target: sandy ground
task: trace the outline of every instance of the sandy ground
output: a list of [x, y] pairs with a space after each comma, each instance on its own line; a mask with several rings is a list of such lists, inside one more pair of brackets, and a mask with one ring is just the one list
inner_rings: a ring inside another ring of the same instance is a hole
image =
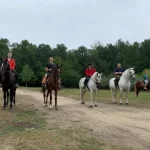
[[[23, 103], [30, 104], [34, 104], [38, 110], [44, 111], [49, 113], [46, 119], [50, 122], [53, 122], [57, 120], [61, 120], [60, 127], [66, 128], [70, 126], [76, 126], [80, 127], [81, 126], [86, 128], [97, 138], [103, 142], [109, 145], [104, 148], [112, 150], [109, 144], [118, 147], [125, 149], [142, 150], [150, 150], [150, 110], [145, 108], [140, 108], [125, 106], [126, 105], [121, 106], [118, 104], [109, 104], [99, 103], [98, 106], [99, 107], [91, 108], [88, 107], [88, 103], [82, 106], [79, 101], [65, 97], [58, 97], [58, 112], [53, 107], [51, 111], [49, 111], [48, 107], [46, 108], [43, 107], [43, 98], [42, 94], [43, 93], [17, 89], [17, 94], [22, 95], [28, 95], [33, 97], [33, 100], [25, 101]], [[54, 99], [53, 104], [54, 106]]]

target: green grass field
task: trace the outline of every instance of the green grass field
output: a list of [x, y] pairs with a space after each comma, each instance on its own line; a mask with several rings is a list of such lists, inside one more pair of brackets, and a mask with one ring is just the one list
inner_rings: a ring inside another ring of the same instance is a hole
[[[138, 100], [136, 97], [135, 92], [129, 92], [129, 103], [130, 105], [128, 106], [144, 107], [148, 107], [149, 109], [150, 105], [150, 92], [146, 91], [148, 92], [141, 91], [139, 94]], [[79, 89], [63, 89], [59, 91], [58, 95], [61, 96], [72, 98], [76, 100], [80, 100], [80, 93]], [[97, 97], [97, 102], [110, 103], [112, 103], [111, 95], [111, 91], [109, 90], [99, 90]], [[41, 88], [26, 88], [22, 87], [22, 89], [26, 89], [28, 90], [40, 92]], [[89, 97], [90, 97], [88, 90], [85, 95], [85, 101], [87, 102], [89, 101]], [[125, 104], [125, 91], [123, 94], [123, 101]], [[119, 93], [118, 91], [117, 98], [117, 102], [119, 102]]]

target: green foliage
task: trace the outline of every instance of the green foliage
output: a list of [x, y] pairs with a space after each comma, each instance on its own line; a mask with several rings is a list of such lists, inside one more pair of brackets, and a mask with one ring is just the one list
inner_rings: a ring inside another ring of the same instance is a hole
[[[150, 39], [147, 39], [140, 43], [136, 42], [131, 44], [127, 41], [123, 41], [120, 39], [114, 44], [108, 44], [105, 46], [99, 42], [97, 43], [89, 49], [84, 46], [80, 46], [76, 49], [69, 50], [64, 44], [57, 44], [55, 48], [51, 48], [49, 44], [41, 44], [37, 46], [30, 42], [26, 40], [24, 40], [19, 43], [14, 43], [10, 45], [9, 39], [2, 38], [4, 39], [0, 39], [0, 57], [6, 57], [10, 46], [12, 47], [12, 52], [17, 64], [16, 67], [16, 71], [21, 75], [19, 78], [19, 84], [22, 85], [26, 82], [28, 82], [29, 86], [41, 86], [41, 80], [45, 73], [45, 66], [48, 62], [50, 57], [54, 57], [54, 63], [63, 64], [62, 72], [61, 74], [62, 82], [64, 86], [69, 88], [78, 87], [78, 82], [81, 77], [85, 76], [85, 70], [89, 63], [92, 63], [96, 70], [103, 73], [103, 84], [105, 88], [108, 88], [108, 84], [111, 77], [113, 77], [113, 72], [115, 67], [117, 63], [121, 63], [122, 67], [126, 70], [129, 66], [136, 68], [136, 79], [135, 81], [143, 79], [143, 71], [145, 68], [150, 69], [149, 57], [150, 55]], [[27, 64], [28, 68], [30, 65], [30, 71], [32, 72], [29, 76], [28, 81], [24, 81], [26, 80], [23, 76], [23, 69]], [[149, 69], [148, 71], [149, 77], [150, 77]]]

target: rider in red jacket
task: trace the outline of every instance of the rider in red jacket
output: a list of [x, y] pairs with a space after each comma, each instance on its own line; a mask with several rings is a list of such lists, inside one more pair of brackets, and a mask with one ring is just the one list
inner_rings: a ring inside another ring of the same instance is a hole
[[86, 78], [84, 84], [84, 89], [85, 89], [90, 78], [96, 71], [96, 69], [91, 65], [93, 64], [89, 64], [89, 65], [85, 72], [86, 76]]
[[15, 85], [17, 89], [19, 87], [18, 82], [18, 75], [16, 71], [15, 72], [16, 62], [14, 58], [12, 58], [12, 54], [13, 53], [9, 52], [6, 59], [7, 59], [7, 61], [10, 67], [10, 70], [14, 73], [16, 81], [16, 84]]

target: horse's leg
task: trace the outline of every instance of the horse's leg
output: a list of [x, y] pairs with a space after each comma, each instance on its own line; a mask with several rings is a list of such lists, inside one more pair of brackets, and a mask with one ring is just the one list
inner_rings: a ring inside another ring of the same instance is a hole
[[46, 96], [45, 92], [46, 92], [45, 88], [42, 89], [43, 92], [44, 104], [47, 102], [45, 100]]
[[129, 90], [127, 90], [126, 93], [126, 103], [128, 106], [128, 96]]
[[49, 110], [53, 109], [52, 108], [52, 89], [50, 92], [50, 99], [49, 106]]
[[55, 90], [55, 109], [58, 110], [57, 105], [57, 92], [59, 91]]
[[122, 104], [122, 94], [123, 90], [121, 88], [120, 90], [120, 104]]
[[81, 104], [85, 104], [84, 99], [84, 95], [83, 90], [84, 89], [80, 88], [80, 96]]
[[45, 105], [47, 108], [48, 98], [49, 94], [49, 90], [47, 90], [46, 101], [46, 105]]
[[4, 104], [3, 108], [5, 109], [6, 105], [7, 105], [6, 100], [6, 91], [7, 90], [3, 89], [3, 92]]
[[95, 102], [94, 106], [97, 107], [98, 106], [96, 102], [97, 93], [97, 89], [95, 92], [94, 90], [94, 104]]
[[7, 107], [9, 103], [9, 90], [7, 90]]
[[138, 95], [140, 91], [140, 88], [137, 88], [136, 91], [136, 95], [138, 99]]
[[10, 89], [10, 109], [12, 109], [13, 96], [14, 94], [13, 93], [13, 89]]
[[112, 100], [114, 104], [115, 102], [115, 96], [114, 89], [111, 89], [112, 96]]
[[13, 92], [13, 103], [15, 106], [16, 98], [16, 89], [14, 89]]
[[90, 89], [90, 107], [93, 107], [92, 100], [92, 95], [93, 91], [94, 90]]
[[115, 103], [117, 103], [116, 98], [117, 94], [117, 90], [114, 90], [114, 93]]

